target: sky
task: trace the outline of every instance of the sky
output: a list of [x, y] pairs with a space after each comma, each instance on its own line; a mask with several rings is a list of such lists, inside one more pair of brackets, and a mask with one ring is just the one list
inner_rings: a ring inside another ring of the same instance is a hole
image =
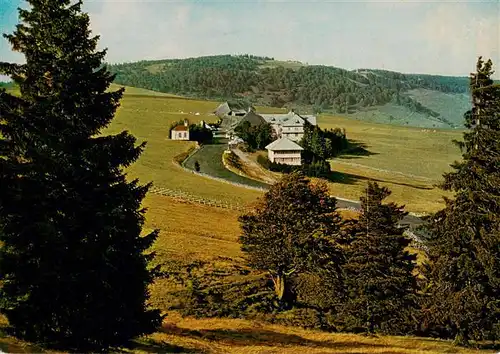
[[[118, 63], [149, 59], [181, 58], [221, 54], [250, 54], [268, 56], [281, 60], [296, 60], [312, 64], [331, 65], [347, 69], [374, 68], [413, 73], [467, 76], [475, 69], [477, 57], [492, 58], [495, 67], [500, 64], [500, 0], [385, 1], [381, 0], [350, 1], [236, 0], [85, 0], [83, 9], [90, 14], [92, 31], [100, 36], [100, 48], [108, 48], [106, 60], [112, 63]], [[18, 21], [17, 7], [28, 7], [25, 0], [0, 0], [0, 32], [11, 33]], [[3, 37], [0, 41], [0, 61], [23, 62], [23, 56], [12, 52], [9, 44]], [[500, 79], [500, 68], [494, 76]]]

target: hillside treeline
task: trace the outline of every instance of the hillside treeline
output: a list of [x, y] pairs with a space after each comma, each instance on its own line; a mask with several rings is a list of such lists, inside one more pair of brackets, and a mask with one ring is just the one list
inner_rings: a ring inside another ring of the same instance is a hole
[[439, 114], [418, 103], [404, 93], [409, 90], [419, 88], [431, 89], [448, 93], [468, 93], [467, 78], [409, 74], [378, 70], [362, 70], [350, 71], [339, 68], [326, 66], [303, 66], [296, 69], [288, 68], [267, 58], [246, 55], [240, 56], [223, 55], [196, 58], [150, 61], [109, 65], [109, 69], [116, 74], [115, 83], [183, 95], [217, 99], [224, 99], [244, 96], [255, 103], [282, 106], [288, 104], [309, 105], [318, 110], [331, 109], [341, 114], [364, 107], [386, 104], [394, 100], [398, 104], [406, 106], [415, 111], [435, 116]]

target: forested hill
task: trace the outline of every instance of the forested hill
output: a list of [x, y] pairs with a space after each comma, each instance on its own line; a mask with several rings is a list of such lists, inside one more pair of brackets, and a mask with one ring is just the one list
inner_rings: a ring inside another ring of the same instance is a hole
[[[375, 108], [390, 107], [395, 114], [387, 114], [391, 119], [398, 120], [398, 114], [408, 116], [413, 113], [435, 122], [434, 126], [461, 127], [462, 118], [468, 97], [468, 78], [412, 74], [405, 74], [383, 70], [361, 69], [350, 71], [334, 67], [314, 65], [306, 65], [296, 62], [282, 62], [269, 58], [246, 55], [234, 56], [226, 55], [184, 59], [161, 60], [109, 65], [110, 70], [117, 74], [115, 83], [188, 96], [218, 99], [244, 98], [250, 102], [264, 105], [305, 107], [316, 112], [329, 111], [339, 114], [360, 114], [364, 112], [371, 112]], [[441, 107], [428, 99], [435, 93], [461, 100], [460, 110], [450, 118], [450, 107]]]

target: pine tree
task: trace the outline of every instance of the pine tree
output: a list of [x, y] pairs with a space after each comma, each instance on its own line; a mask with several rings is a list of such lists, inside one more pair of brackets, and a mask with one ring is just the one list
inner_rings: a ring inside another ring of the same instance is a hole
[[402, 208], [393, 203], [383, 204], [384, 199], [390, 195], [390, 191], [385, 187], [379, 187], [377, 183], [369, 182], [364, 197], [361, 197], [361, 213], [359, 219], [353, 221], [348, 229], [350, 236], [349, 245], [346, 252], [345, 279], [347, 298], [339, 313], [339, 318], [344, 330], [373, 333], [406, 334], [414, 328], [417, 303], [416, 291], [417, 287], [416, 280], [413, 274], [416, 257], [408, 253], [406, 249], [410, 241], [403, 234], [405, 229], [397, 225], [407, 213]]
[[445, 199], [446, 206], [430, 219], [427, 227], [430, 234], [429, 248], [428, 285], [427, 321], [437, 326], [442, 326], [455, 340], [457, 344], [467, 344], [470, 339], [478, 340], [488, 338], [498, 339], [500, 334], [500, 157], [500, 85], [494, 84], [491, 78], [493, 73], [491, 60], [484, 62], [480, 56], [477, 63], [477, 72], [470, 75], [470, 83], [473, 109], [465, 114], [466, 126], [469, 130], [463, 134], [464, 142], [456, 142], [463, 152], [463, 160], [452, 165], [454, 171], [444, 174], [442, 189], [456, 193], [454, 199]]
[[291, 173], [270, 188], [259, 205], [251, 212], [240, 217], [240, 221], [243, 234], [240, 238], [242, 249], [247, 256], [249, 265], [258, 270], [269, 272], [273, 282], [277, 298], [280, 304], [285, 307], [291, 305], [293, 292], [289, 285], [289, 278], [299, 273], [321, 269], [332, 278], [338, 277], [343, 256], [338, 244], [339, 236], [340, 217], [336, 210], [336, 199], [329, 196], [327, 186], [322, 184], [312, 185], [309, 180], [296, 173]]
[[0, 72], [10, 76], [20, 87], [21, 97], [14, 97], [2, 91], [0, 96], [0, 240], [3, 245], [0, 249], [0, 311], [5, 314], [17, 335], [28, 340], [82, 350], [99, 349], [122, 344], [131, 338], [154, 330], [161, 322], [159, 311], [148, 309], [148, 287], [156, 272], [147, 265], [154, 255], [146, 252], [157, 236], [157, 231], [141, 238], [144, 212], [140, 204], [150, 185], [140, 185], [137, 180], [127, 182], [123, 169], [133, 163], [144, 149], [144, 144], [135, 146], [136, 139], [126, 131], [109, 137], [100, 134], [113, 118], [123, 91], [106, 92], [114, 78], [102, 64], [106, 51], [96, 51], [98, 37], [90, 37], [89, 16], [81, 11], [81, 2], [71, 5], [71, 0], [29, 0], [30, 10], [20, 10], [21, 22], [12, 35], [5, 35], [15, 51], [24, 53], [26, 64], [0, 63]]

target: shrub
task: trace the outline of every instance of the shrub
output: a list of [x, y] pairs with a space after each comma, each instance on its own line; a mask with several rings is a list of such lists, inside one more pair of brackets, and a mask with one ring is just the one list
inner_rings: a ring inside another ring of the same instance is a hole
[[301, 171], [305, 176], [313, 177], [328, 178], [331, 172], [331, 170], [329, 162], [322, 160], [318, 161], [314, 161], [310, 164], [304, 164], [300, 166], [293, 166], [284, 164], [274, 163], [267, 158], [261, 155], [259, 155], [257, 159], [258, 163], [265, 168], [274, 172], [289, 173]]
[[299, 327], [306, 328], [322, 329], [326, 329], [326, 324], [323, 315], [317, 310], [310, 308], [294, 308], [294, 309], [279, 313], [274, 317], [274, 322], [282, 325]]

